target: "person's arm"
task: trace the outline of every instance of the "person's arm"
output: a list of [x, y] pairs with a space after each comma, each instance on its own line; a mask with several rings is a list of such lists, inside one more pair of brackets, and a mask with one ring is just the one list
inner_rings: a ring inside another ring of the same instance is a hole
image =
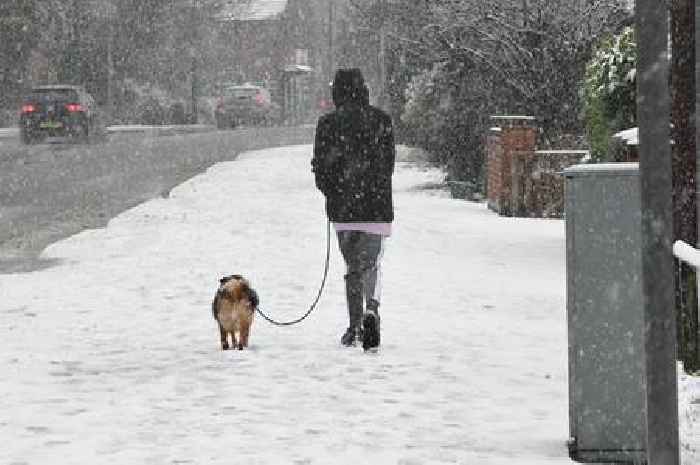
[[259, 298], [257, 293], [253, 288], [249, 288], [249, 300], [251, 305], [254, 310], [258, 308], [259, 304]]
[[339, 181], [339, 169], [338, 164], [341, 157], [339, 148], [334, 145], [333, 128], [332, 120], [321, 118], [318, 123], [315, 137], [314, 150], [314, 154], [311, 162], [317, 188], [326, 196], [337, 190]]
[[380, 131], [379, 144], [380, 164], [380, 172], [382, 176], [389, 178], [392, 176], [394, 169], [396, 154], [394, 135], [392, 121], [388, 115], [383, 116]]
[[329, 178], [329, 172], [327, 162], [330, 146], [329, 148], [330, 140], [327, 121], [322, 118], [318, 120], [315, 136], [315, 140], [314, 144], [313, 157], [311, 161], [312, 171], [314, 174], [316, 187], [326, 196], [330, 185]]

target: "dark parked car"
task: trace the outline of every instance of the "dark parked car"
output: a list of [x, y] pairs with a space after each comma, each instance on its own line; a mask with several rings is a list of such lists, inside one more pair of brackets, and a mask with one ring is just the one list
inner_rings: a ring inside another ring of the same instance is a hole
[[102, 134], [103, 130], [98, 109], [92, 96], [79, 86], [67, 85], [46, 85], [33, 88], [28, 96], [23, 100], [20, 113], [20, 135], [22, 142], [27, 144], [43, 140], [47, 137], [67, 137], [81, 141], [87, 141], [89, 136]]
[[249, 84], [231, 85], [224, 87], [218, 100], [215, 115], [218, 129], [235, 127], [239, 125], [269, 125], [278, 123], [280, 118], [280, 107], [272, 101], [269, 91], [261, 86]]

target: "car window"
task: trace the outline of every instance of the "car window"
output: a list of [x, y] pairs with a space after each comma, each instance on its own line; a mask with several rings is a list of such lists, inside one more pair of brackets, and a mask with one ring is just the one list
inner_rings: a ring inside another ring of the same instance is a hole
[[228, 88], [225, 88], [223, 94], [227, 97], [231, 97], [239, 99], [248, 98], [253, 98], [257, 94], [259, 90], [258, 88], [238, 87], [232, 87]]
[[42, 102], [59, 100], [60, 101], [70, 101], [68, 100], [77, 101], [78, 99], [78, 93], [73, 89], [34, 89], [28, 99]]

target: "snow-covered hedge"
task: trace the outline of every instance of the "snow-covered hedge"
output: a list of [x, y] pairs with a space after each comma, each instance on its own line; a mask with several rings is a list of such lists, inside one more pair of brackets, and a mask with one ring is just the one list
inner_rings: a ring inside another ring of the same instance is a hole
[[618, 35], [607, 38], [601, 42], [587, 66], [584, 88], [585, 116], [587, 131], [593, 158], [597, 160], [611, 160], [615, 155], [610, 153], [611, 136], [616, 132], [634, 126], [636, 122], [636, 77], [637, 47], [633, 28], [627, 27]]
[[401, 121], [407, 143], [425, 149], [430, 155], [431, 162], [446, 169], [448, 182], [457, 183], [467, 189], [466, 197], [472, 197], [475, 193], [483, 191], [483, 151], [481, 134], [485, 131], [485, 119], [489, 115], [477, 104], [472, 81], [451, 75], [445, 64], [435, 64], [432, 68], [414, 76], [405, 90], [406, 103], [401, 117]]

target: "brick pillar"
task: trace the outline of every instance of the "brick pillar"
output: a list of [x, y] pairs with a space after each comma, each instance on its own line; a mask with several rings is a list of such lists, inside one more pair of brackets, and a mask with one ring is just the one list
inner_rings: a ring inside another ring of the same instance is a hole
[[535, 118], [531, 116], [492, 116], [491, 119], [497, 124], [497, 128], [492, 128], [487, 144], [488, 182], [489, 182], [487, 194], [489, 208], [503, 215], [509, 216], [513, 214], [512, 197], [513, 157], [520, 153], [533, 153], [536, 148], [536, 135]]
[[499, 206], [498, 201], [502, 187], [502, 178], [501, 174], [502, 170], [501, 164], [502, 160], [501, 127], [493, 127], [489, 132], [486, 142], [487, 158], [487, 203], [489, 208], [494, 211], [499, 212]]

